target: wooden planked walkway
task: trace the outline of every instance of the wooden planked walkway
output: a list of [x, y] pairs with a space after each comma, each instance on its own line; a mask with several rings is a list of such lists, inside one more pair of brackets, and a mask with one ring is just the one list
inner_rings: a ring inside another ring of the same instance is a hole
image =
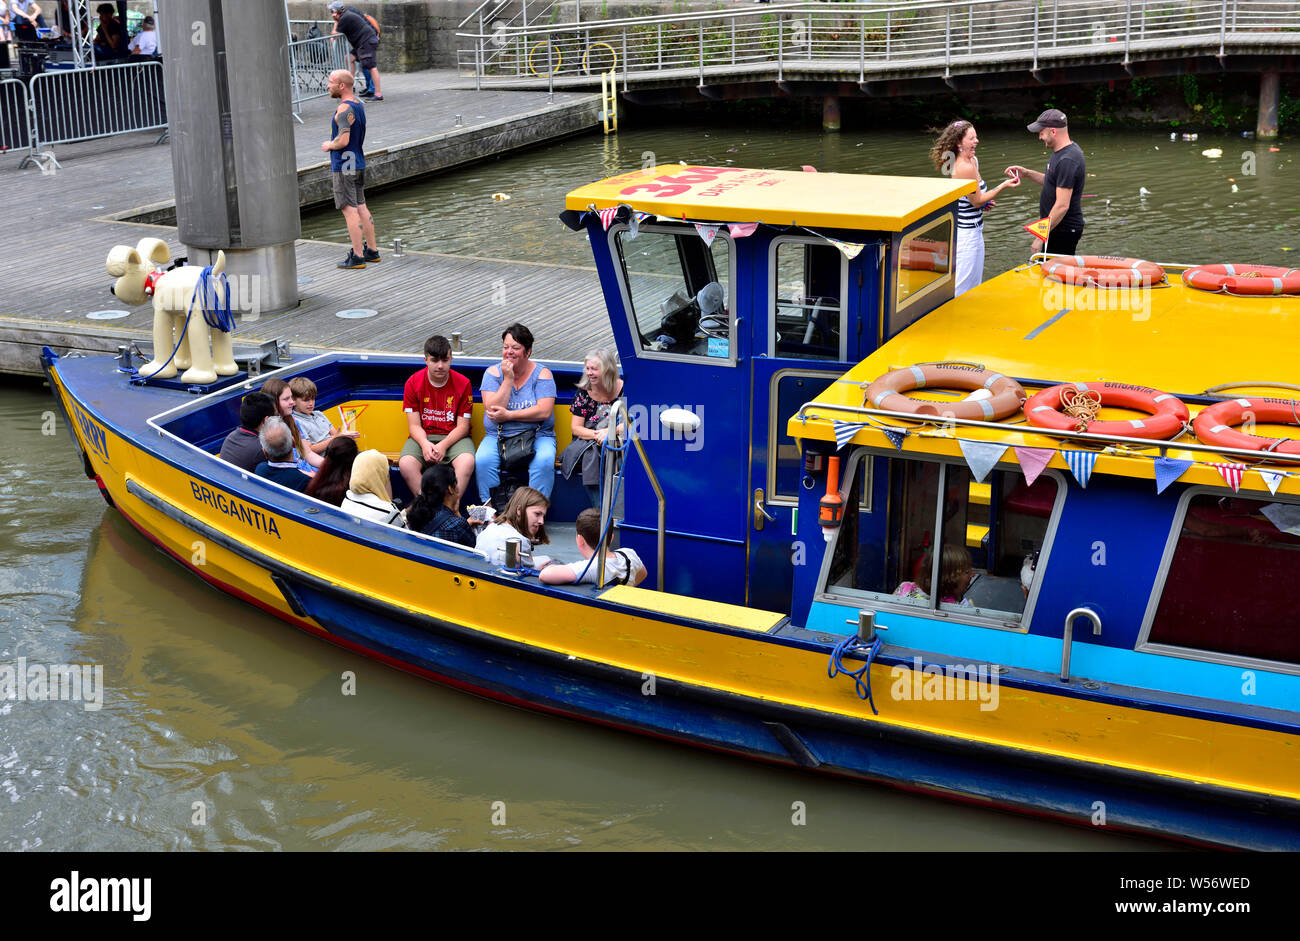
[[[380, 237], [384, 261], [355, 272], [336, 269], [347, 245], [305, 239], [296, 243], [301, 305], [293, 311], [241, 320], [235, 335], [237, 347], [273, 339], [289, 340], [295, 351], [334, 349], [417, 353], [429, 333], [461, 331], [466, 355], [490, 355], [499, 350], [500, 329], [514, 320], [528, 324], [537, 338], [536, 356], [546, 359], [578, 359], [592, 346], [612, 343], [595, 268], [542, 264], [509, 258], [487, 258], [416, 252], [395, 258]], [[111, 321], [87, 320], [88, 311], [125, 308], [111, 295], [103, 261], [113, 244], [132, 244], [148, 234], [166, 240], [175, 254], [184, 254], [173, 227], [122, 221], [121, 216], [173, 200], [169, 147], [155, 145], [155, 132], [56, 147], [63, 169], [46, 176], [34, 168], [17, 171], [18, 155], [0, 159], [0, 180], [8, 189], [11, 224], [21, 230], [22, 255], [31, 262], [10, 264], [0, 271], [0, 373], [39, 374], [38, 348], [48, 341], [59, 351], [109, 352], [132, 339], [148, 351], [153, 311], [148, 304], [130, 310], [129, 317]], [[465, 90], [455, 73], [408, 73], [384, 77], [385, 102], [368, 106], [367, 149], [400, 149], [414, 142], [463, 134], [472, 142], [475, 132], [494, 142], [477, 156], [488, 156], [513, 143], [498, 133], [480, 133], [554, 106], [588, 107], [593, 96], [584, 94], [556, 95], [552, 104], [545, 93]], [[304, 103], [304, 124], [295, 130], [299, 174], [321, 164], [320, 142], [328, 136], [329, 99]], [[340, 319], [337, 310], [374, 308], [379, 314], [371, 319]], [[557, 223], [557, 237], [581, 238]]]

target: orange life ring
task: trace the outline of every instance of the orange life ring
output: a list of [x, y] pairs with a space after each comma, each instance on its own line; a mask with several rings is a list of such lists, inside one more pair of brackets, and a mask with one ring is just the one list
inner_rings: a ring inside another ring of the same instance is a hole
[[1068, 284], [1109, 288], [1149, 286], [1164, 281], [1166, 276], [1163, 268], [1155, 263], [1139, 259], [1110, 256], [1076, 256], [1051, 257], [1042, 263], [1041, 270], [1045, 277]]
[[1300, 269], [1287, 269], [1275, 266], [1220, 264], [1194, 267], [1184, 272], [1181, 277], [1186, 285], [1199, 290], [1256, 296], [1300, 295]]
[[1300, 425], [1300, 401], [1276, 398], [1257, 397], [1235, 399], [1217, 403], [1202, 410], [1193, 421], [1193, 430], [1200, 441], [1210, 445], [1293, 455], [1300, 455], [1300, 440], [1292, 438], [1268, 438], [1239, 431], [1234, 427], [1244, 422], [1249, 412], [1256, 422]]
[[1191, 415], [1186, 405], [1175, 396], [1152, 388], [1113, 382], [1062, 383], [1039, 391], [1026, 402], [1024, 409], [1027, 420], [1031, 425], [1064, 431], [1079, 430], [1079, 420], [1062, 412], [1062, 394], [1089, 391], [1099, 394], [1101, 405], [1127, 408], [1147, 413], [1150, 417], [1145, 419], [1093, 421], [1081, 429], [1090, 433], [1142, 438], [1163, 439], [1171, 438], [1182, 430]]
[[921, 239], [913, 239], [905, 244], [900, 250], [900, 267], [911, 270], [921, 270], [941, 272], [947, 272], [949, 268], [948, 246], [946, 242]]
[[[1026, 395], [1019, 383], [1005, 375], [973, 366], [941, 364], [937, 365], [915, 365], [886, 373], [871, 383], [866, 392], [866, 403], [880, 409], [921, 415], [992, 421], [999, 420], [1017, 412], [1023, 405]], [[991, 397], [950, 403], [915, 399], [902, 394], [920, 388], [956, 389], [969, 391], [987, 389]]]

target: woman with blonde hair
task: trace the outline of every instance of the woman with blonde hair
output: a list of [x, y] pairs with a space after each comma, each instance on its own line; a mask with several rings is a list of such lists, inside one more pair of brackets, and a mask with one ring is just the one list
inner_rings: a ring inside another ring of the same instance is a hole
[[343, 511], [362, 518], [400, 527], [405, 527], [405, 521], [400, 511], [392, 501], [391, 485], [387, 458], [377, 450], [372, 449], [359, 453], [353, 462], [349, 486], [340, 507]]
[[293, 395], [288, 382], [278, 377], [274, 377], [266, 380], [261, 388], [262, 392], [270, 396], [276, 405], [277, 413], [284, 421], [291, 431], [293, 442], [293, 459], [303, 473], [314, 475], [317, 469], [323, 462], [323, 456], [304, 444], [300, 435], [297, 423], [293, 417]]
[[503, 513], [484, 529], [478, 536], [475, 548], [486, 555], [489, 562], [498, 565], [505, 565], [506, 540], [513, 538], [520, 538], [520, 559], [522, 564], [530, 565], [532, 561], [532, 549], [534, 545], [550, 543], [544, 525], [549, 499], [536, 489], [529, 487], [519, 487], [512, 495]]
[[975, 151], [978, 144], [978, 137], [972, 122], [958, 119], [943, 129], [930, 152], [930, 159], [937, 170], [956, 179], [977, 180], [979, 190], [958, 200], [956, 243], [956, 281], [954, 285], [954, 298], [983, 281], [985, 248], [982, 233], [983, 213], [992, 207], [992, 201], [1002, 190], [1020, 185], [1019, 177], [1008, 178], [990, 191], [981, 178]]
[[600, 348], [588, 352], [584, 358], [584, 372], [570, 408], [573, 440], [561, 455], [561, 470], [567, 480], [580, 465], [583, 483], [593, 508], [599, 505], [600, 463], [600, 449], [608, 432], [608, 416], [612, 403], [624, 395], [624, 384], [618, 373], [616, 356], [609, 349]]

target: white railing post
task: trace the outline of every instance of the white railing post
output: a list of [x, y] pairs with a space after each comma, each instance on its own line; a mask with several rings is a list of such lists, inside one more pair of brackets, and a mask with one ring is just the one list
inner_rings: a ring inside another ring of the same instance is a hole
[[699, 53], [698, 57], [699, 71], [699, 87], [704, 87], [704, 37], [703, 20], [700, 20], [698, 26], [698, 33]]
[[859, 13], [859, 20], [860, 50], [860, 60], [859, 83], [865, 82], [865, 13]]
[[945, 15], [946, 19], [945, 36], [945, 66], [944, 79], [950, 78], [951, 48], [951, 10], [949, 9]]
[[890, 61], [892, 24], [892, 11], [886, 11], [885, 30], [886, 37], [885, 40], [885, 62], [888, 63]]
[[629, 67], [627, 41], [627, 29], [624, 27], [621, 34], [621, 41], [623, 56], [623, 89], [625, 93], [628, 91], [628, 75]]
[[1053, 14], [1052, 43], [1054, 49], [1058, 46], [1059, 0], [1054, 0], [1053, 5]]
[[476, 52], [475, 83], [476, 91], [481, 89], [481, 82], [484, 58], [483, 41], [483, 19], [481, 11], [478, 18], [479, 35], [476, 41]]
[[736, 17], [731, 17], [731, 64], [733, 67], [736, 63]]
[[1221, 18], [1220, 41], [1219, 57], [1222, 58], [1225, 52], [1227, 13], [1228, 0], [1222, 0], [1221, 11]]
[[784, 35], [785, 19], [783, 14], [778, 14], [777, 24], [778, 30], [778, 82], [783, 81], [783, 41]]
[[1033, 62], [1032, 71], [1037, 72], [1038, 68], [1039, 32], [1039, 4], [1035, 1], [1034, 6], [1033, 39]]
[[1130, 61], [1131, 29], [1131, 16], [1132, 0], [1127, 0], [1126, 5], [1125, 42], [1125, 52], [1123, 65], [1127, 66]]

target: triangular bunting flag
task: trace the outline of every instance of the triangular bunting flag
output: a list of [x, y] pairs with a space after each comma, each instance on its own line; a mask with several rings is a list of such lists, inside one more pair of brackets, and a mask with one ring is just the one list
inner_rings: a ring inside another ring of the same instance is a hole
[[1182, 476], [1185, 471], [1192, 466], [1194, 462], [1189, 460], [1178, 460], [1166, 457], [1157, 457], [1154, 462], [1154, 468], [1157, 493], [1161, 493], [1172, 483]]
[[838, 447], [842, 448], [851, 440], [858, 431], [865, 427], [865, 423], [860, 423], [846, 422], [833, 419], [832, 422]]
[[1022, 469], [1027, 487], [1031, 486], [1050, 461], [1052, 456], [1056, 453], [1053, 449], [1024, 447], [1016, 446], [1014, 450]]
[[1231, 487], [1234, 492], [1238, 490], [1243, 478], [1247, 466], [1243, 463], [1228, 463], [1210, 462], [1212, 466], [1219, 470], [1220, 474]]
[[882, 433], [898, 451], [902, 449], [904, 441], [907, 436], [908, 432], [904, 431], [888, 429], [881, 429]]
[[862, 251], [865, 246], [864, 244], [847, 242], [823, 236], [830, 243], [840, 250], [848, 260], [852, 260]]
[[639, 233], [639, 226], [641, 222], [651, 217], [651, 214], [634, 210], [631, 214], [628, 225], [628, 240], [636, 238]]
[[697, 231], [706, 244], [710, 245], [717, 233], [720, 227], [719, 225], [711, 225], [695, 223]]
[[801, 168], [803, 172], [810, 172], [814, 173], [818, 172], [816, 168], [810, 165], [802, 165]]
[[959, 439], [959, 446], [973, 476], [977, 482], [982, 483], [990, 471], [1001, 458], [1006, 449], [1005, 445], [994, 442], [978, 441]]
[[598, 210], [598, 216], [602, 224], [603, 229], [607, 231], [611, 224], [614, 222], [620, 207], [616, 206]]
[[753, 234], [757, 230], [758, 223], [733, 223], [727, 226], [733, 238], [742, 238]]
[[1270, 493], [1275, 495], [1284, 475], [1278, 472], [1260, 470], [1259, 473], [1264, 480], [1270, 491]]
[[1064, 450], [1060, 452], [1081, 487], [1086, 487], [1097, 458], [1097, 454], [1091, 451], [1071, 450]]
[[1033, 223], [1024, 225], [1024, 229], [1045, 242], [1047, 241], [1050, 233], [1050, 217], [1045, 217]]

